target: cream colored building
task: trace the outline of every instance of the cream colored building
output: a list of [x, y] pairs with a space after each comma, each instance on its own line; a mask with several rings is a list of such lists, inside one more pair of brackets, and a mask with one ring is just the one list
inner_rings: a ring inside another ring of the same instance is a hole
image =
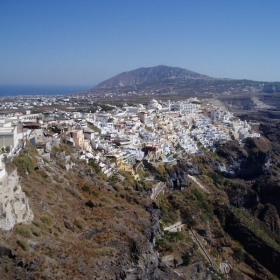
[[13, 146], [13, 147], [17, 146], [18, 142], [17, 131], [17, 126], [15, 125], [8, 127], [0, 127], [0, 147], [2, 147]]
[[74, 130], [71, 132], [71, 136], [72, 136], [75, 147], [80, 148], [84, 147], [83, 146], [84, 140], [84, 135], [83, 130]]

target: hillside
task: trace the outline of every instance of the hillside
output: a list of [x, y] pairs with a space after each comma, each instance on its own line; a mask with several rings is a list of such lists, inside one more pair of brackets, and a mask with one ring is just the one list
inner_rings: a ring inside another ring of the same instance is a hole
[[104, 88], [121, 87], [134, 85], [148, 83], [157, 83], [164, 80], [169, 79], [190, 79], [188, 78], [197, 79], [213, 79], [209, 77], [189, 70], [176, 67], [172, 67], [161, 65], [158, 66], [145, 68], [143, 67], [135, 70], [124, 72], [113, 77], [98, 84], [95, 88]]
[[[172, 67], [160, 65], [155, 67], [141, 68], [119, 74], [100, 83], [86, 93], [102, 100], [106, 100], [110, 99], [113, 103], [116, 100], [123, 100], [124, 102], [137, 101], [142, 103], [152, 96], [159, 96], [162, 98], [186, 98], [186, 96], [200, 95], [203, 97], [223, 97], [221, 98], [233, 97], [242, 103], [243, 98], [249, 98], [257, 96], [261, 101], [270, 106], [279, 106], [279, 99], [277, 93], [280, 93], [280, 82], [268, 82], [247, 80], [243, 79], [215, 78], [197, 73], [192, 71], [176, 67]], [[276, 102], [271, 100], [276, 98]], [[243, 108], [248, 103], [245, 102]]]
[[[175, 274], [167, 268], [163, 271], [158, 269], [158, 258], [151, 244], [158, 229], [158, 210], [152, 205], [152, 201], [143, 192], [134, 190], [135, 183], [129, 174], [123, 173], [122, 182], [114, 175], [109, 181], [93, 162], [87, 164], [76, 159], [75, 151], [63, 144], [53, 150], [53, 155], [51, 161], [45, 161], [29, 143], [27, 149], [22, 151], [12, 162], [6, 164], [10, 173], [15, 167], [20, 175], [23, 189], [30, 199], [32, 209], [34, 213], [34, 220], [30, 225], [18, 224], [10, 234], [0, 230], [1, 241], [0, 246], [0, 271], [1, 279], [88, 279], [93, 276], [97, 279], [111, 279], [118, 275], [126, 274], [141, 275], [142, 279], [171, 279]], [[71, 161], [72, 168], [66, 170], [66, 164]]]
[[[30, 143], [12, 162], [6, 162], [6, 167], [10, 174], [16, 168], [21, 178], [21, 186], [30, 200], [35, 220], [30, 224], [18, 224], [11, 232], [0, 230], [0, 273], [3, 279], [86, 279], [93, 277], [97, 279], [179, 279], [277, 279], [280, 275], [278, 263], [280, 259], [280, 235], [279, 202], [271, 197], [272, 192], [278, 195], [279, 183], [279, 167], [275, 157], [278, 152], [278, 146], [271, 146], [267, 138], [249, 139], [241, 147], [237, 140], [218, 147], [216, 152], [207, 152], [203, 155], [185, 156], [178, 158], [177, 162], [161, 164], [145, 161], [138, 169], [139, 180], [135, 180], [130, 173], [122, 170], [109, 178], [105, 176], [94, 162], [87, 163], [78, 159], [76, 151], [63, 143], [53, 149], [50, 160], [44, 159]], [[164, 191], [160, 193], [154, 201], [150, 198], [153, 186], [160, 180], [166, 184]], [[166, 227], [182, 223], [182, 231], [168, 231]], [[224, 268], [229, 274], [224, 275]]]

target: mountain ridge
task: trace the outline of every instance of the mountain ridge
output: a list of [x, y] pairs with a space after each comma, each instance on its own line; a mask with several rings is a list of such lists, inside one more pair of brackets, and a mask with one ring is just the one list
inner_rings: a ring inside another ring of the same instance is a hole
[[249, 92], [253, 94], [257, 92], [266, 94], [279, 93], [280, 91], [280, 82], [272, 82], [256, 81], [245, 79], [217, 78], [201, 74], [183, 68], [160, 65], [153, 67], [143, 67], [133, 70], [121, 73], [100, 83], [89, 91], [115, 90], [115, 94], [127, 92], [128, 93], [133, 91], [137, 95], [149, 92], [152, 94], [165, 95], [167, 94], [174, 95], [174, 93], [179, 94], [228, 94], [235, 92]]
[[172, 67], [163, 65], [159, 65], [154, 67], [144, 67], [138, 68], [134, 70], [123, 72], [98, 84], [93, 88], [107, 88], [129, 86], [139, 84], [154, 82], [159, 82], [168, 79], [180, 78], [201, 79], [215, 79], [209, 76], [200, 74], [196, 72], [178, 67]]

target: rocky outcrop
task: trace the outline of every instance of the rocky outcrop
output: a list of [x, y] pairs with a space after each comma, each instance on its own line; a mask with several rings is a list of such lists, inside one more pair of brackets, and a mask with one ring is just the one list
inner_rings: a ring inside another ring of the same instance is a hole
[[180, 167], [190, 175], [201, 175], [202, 173], [202, 171], [199, 165], [194, 163], [192, 163], [180, 158], [180, 159], [177, 160], [178, 166]]
[[166, 175], [167, 186], [172, 189], [181, 189], [187, 186], [188, 185], [188, 181], [187, 172], [179, 168], [175, 167], [170, 170], [167, 170]]
[[262, 265], [270, 271], [280, 277], [280, 269], [279, 265], [280, 259], [280, 251], [276, 249], [276, 247], [271, 245], [267, 243], [261, 238], [255, 234], [252, 230], [245, 226], [231, 209], [226, 206], [220, 206], [215, 207], [215, 213], [221, 222], [224, 226], [224, 230], [243, 245], [244, 249], [258, 261]]
[[198, 164], [196, 164], [189, 162], [184, 159], [178, 159], [176, 164], [172, 163], [167, 163], [163, 165], [160, 165], [160, 167], [156, 167], [152, 164], [146, 161], [143, 161], [145, 167], [149, 169], [154, 175], [155, 173], [156, 178], [162, 181], [165, 181], [168, 187], [172, 189], [181, 189], [187, 186], [188, 184], [188, 174], [191, 175], [201, 175], [202, 171]]
[[128, 234], [129, 241], [125, 243], [116, 240], [108, 242], [108, 246], [117, 248], [121, 253], [121, 258], [119, 262], [123, 272], [127, 278], [123, 279], [139, 279], [143, 280], [150, 279], [160, 279], [164, 280], [173, 279], [182, 279], [161, 261], [160, 257], [156, 250], [155, 237], [160, 234], [160, 226], [159, 222], [160, 218], [160, 211], [157, 205], [153, 202], [145, 208], [150, 214], [150, 222], [146, 221], [147, 225], [143, 234]]
[[228, 142], [223, 145], [218, 147], [216, 151], [218, 155], [223, 159], [221, 160], [213, 160], [211, 163], [213, 169], [224, 176], [234, 178], [234, 177], [246, 179], [250, 179], [255, 178], [259, 176], [268, 172], [271, 163], [272, 157], [271, 159], [270, 145], [268, 141], [262, 138], [260, 139], [246, 138], [243, 146], [239, 144], [237, 140]]
[[135, 275], [141, 279], [182, 279], [178, 275], [173, 272], [170, 268], [165, 266], [161, 261], [158, 254], [155, 249], [155, 236], [160, 233], [160, 222], [159, 224], [160, 216], [160, 211], [156, 204], [152, 203], [147, 209], [150, 213], [151, 217], [151, 228], [147, 229], [146, 238], [145, 240], [138, 239], [133, 242], [130, 252], [135, 255], [138, 265], [137, 273]]
[[253, 188], [258, 195], [260, 199], [260, 201], [263, 205], [270, 204], [276, 207], [279, 216], [280, 214], [280, 202], [279, 198], [280, 194], [280, 181], [278, 177], [279, 176], [268, 175], [266, 176], [262, 176], [255, 180], [252, 188]]
[[187, 186], [188, 184], [188, 174], [191, 175], [199, 175], [202, 173], [201, 169], [198, 164], [191, 163], [183, 159], [178, 159], [176, 164], [172, 163], [167, 163], [156, 166], [153, 164], [145, 160], [143, 162], [144, 166], [152, 173], [155, 175], [156, 179], [166, 182], [167, 186], [172, 189], [181, 189]]
[[266, 224], [267, 227], [274, 233], [279, 236], [280, 236], [280, 220], [278, 215], [277, 210], [273, 205], [268, 204], [263, 206], [264, 205], [259, 206], [257, 213], [257, 217]]
[[258, 195], [251, 187], [239, 185], [237, 188], [230, 187], [226, 187], [225, 189], [228, 195], [228, 197], [230, 204], [235, 206], [238, 207], [242, 207], [247, 209], [258, 206], [260, 202], [260, 199]]
[[[272, 151], [278, 158], [279, 160], [280, 144], [280, 122], [276, 122], [278, 123], [272, 123], [266, 124], [262, 123], [259, 125], [259, 129], [262, 135], [264, 135], [270, 142], [272, 147]], [[275, 118], [279, 120], [279, 115], [278, 113], [275, 117]], [[266, 112], [269, 113], [270, 113], [270, 111]], [[276, 112], [279, 113], [279, 111]]]
[[13, 252], [10, 248], [3, 246], [0, 245], [0, 258], [7, 257], [13, 259], [15, 259], [16, 255], [15, 252]]
[[194, 175], [198, 175], [201, 174], [201, 170], [199, 166], [197, 165], [192, 164], [188, 162], [183, 159], [179, 159], [181, 160], [178, 160], [176, 165], [166, 165], [165, 168], [165, 179], [168, 187], [172, 189], [181, 189], [187, 186], [188, 184], [188, 174]]
[[34, 217], [33, 213], [29, 205], [29, 200], [24, 192], [23, 192], [19, 183], [19, 177], [15, 169], [11, 174], [6, 173], [5, 165], [2, 161], [2, 157], [0, 157], [0, 229], [10, 230], [18, 223], [31, 223]]

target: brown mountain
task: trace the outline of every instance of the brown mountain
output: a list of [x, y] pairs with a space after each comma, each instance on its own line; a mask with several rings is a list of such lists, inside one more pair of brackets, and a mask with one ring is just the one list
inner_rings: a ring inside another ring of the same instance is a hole
[[133, 70], [132, 71], [124, 72], [113, 77], [98, 84], [95, 88], [107, 88], [128, 86], [132, 85], [148, 83], [155, 82], [159, 82], [168, 79], [179, 79], [177, 78], [186, 79], [214, 79], [210, 77], [205, 75], [204, 75], [185, 69], [177, 67], [172, 67], [161, 65], [160, 66], [144, 68], [144, 67]]

